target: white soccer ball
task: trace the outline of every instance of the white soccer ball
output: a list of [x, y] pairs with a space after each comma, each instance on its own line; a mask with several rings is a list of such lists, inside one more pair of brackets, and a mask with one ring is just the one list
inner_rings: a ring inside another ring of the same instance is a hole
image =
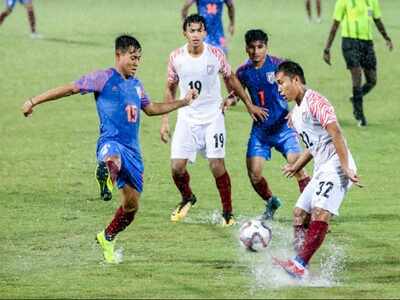
[[240, 228], [239, 233], [239, 237], [241, 245], [250, 251], [257, 252], [264, 250], [267, 248], [272, 238], [272, 232], [270, 228], [263, 222], [258, 220], [249, 220], [244, 223]]

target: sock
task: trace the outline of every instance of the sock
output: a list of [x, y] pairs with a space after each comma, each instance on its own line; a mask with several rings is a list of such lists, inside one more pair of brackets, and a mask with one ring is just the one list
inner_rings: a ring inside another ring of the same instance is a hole
[[0, 15], [0, 26], [2, 24], [4, 20], [9, 14], [6, 10], [4, 13], [3, 11]]
[[30, 26], [32, 34], [33, 33], [37, 32], [36, 31], [36, 24], [34, 11], [30, 9], [28, 9], [27, 12]]
[[192, 191], [189, 185], [190, 180], [190, 176], [188, 172], [186, 170], [185, 173], [181, 175], [179, 174], [174, 174], [173, 177], [174, 182], [181, 194], [183, 199], [189, 199], [192, 195]]
[[353, 111], [354, 117], [358, 120], [360, 119], [362, 114], [363, 114], [363, 97], [362, 88], [360, 87], [353, 87]]
[[227, 171], [223, 175], [215, 179], [217, 187], [219, 192], [224, 213], [231, 213], [232, 211], [231, 190], [231, 186], [230, 177]]
[[298, 182], [300, 193], [302, 193], [307, 185], [311, 180], [312, 179], [308, 176], [300, 180], [298, 180]]
[[309, 261], [313, 255], [319, 248], [324, 240], [326, 234], [328, 229], [328, 223], [321, 221], [312, 221], [310, 224], [305, 236], [303, 247], [299, 252], [298, 257], [307, 265]]
[[294, 228], [294, 239], [293, 244], [295, 252], [298, 254], [303, 247], [304, 243], [305, 233], [306, 235], [306, 229], [304, 225], [295, 225]]
[[133, 220], [136, 213], [136, 211], [126, 212], [123, 210], [122, 206], [117, 209], [117, 210], [113, 219], [106, 229], [105, 232], [105, 237], [108, 241], [112, 241], [116, 236], [119, 232], [123, 231]]
[[106, 165], [110, 173], [110, 176], [113, 183], [115, 186], [116, 179], [117, 181], [118, 174], [120, 170], [117, 165], [112, 160], [108, 160], [107, 162], [106, 160]]
[[257, 183], [256, 184], [252, 183], [252, 185], [254, 189], [262, 199], [266, 201], [272, 197], [272, 192], [269, 187], [267, 182], [263, 176], [262, 179]]

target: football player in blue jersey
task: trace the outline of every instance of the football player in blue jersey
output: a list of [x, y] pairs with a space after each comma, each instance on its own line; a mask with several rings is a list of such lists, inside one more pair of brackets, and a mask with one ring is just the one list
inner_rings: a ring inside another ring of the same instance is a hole
[[196, 3], [198, 14], [204, 17], [206, 21], [207, 35], [204, 41], [207, 43], [219, 48], [227, 54], [227, 42], [225, 38], [223, 24], [222, 20], [223, 14], [223, 7], [225, 3], [228, 9], [228, 14], [230, 22], [228, 30], [232, 37], [234, 33], [235, 23], [235, 9], [234, 5], [233, 0], [185, 0], [184, 6], [181, 11], [182, 18], [183, 20], [187, 17], [189, 9], [194, 3]]
[[115, 42], [115, 67], [90, 73], [73, 82], [47, 91], [26, 101], [21, 109], [26, 117], [33, 113], [33, 108], [42, 103], [79, 93], [83, 94], [94, 93], [99, 120], [100, 135], [97, 144], [97, 155], [98, 165], [96, 173], [100, 188], [101, 197], [105, 200], [111, 200], [112, 184], [116, 184], [120, 190], [121, 198], [121, 205], [118, 209], [112, 221], [105, 230], [97, 234], [96, 238], [103, 250], [105, 260], [109, 263], [118, 263], [114, 251], [115, 237], [132, 222], [139, 206], [139, 200], [143, 185], [143, 173], [144, 169], [141, 155], [139, 138], [140, 110], [144, 111], [146, 115], [153, 116], [167, 113], [192, 103], [193, 99], [197, 97], [197, 91], [190, 89], [182, 100], [178, 100], [166, 103], [152, 103], [144, 90], [142, 83], [135, 75], [141, 59], [141, 45], [133, 36], [123, 35], [117, 38]]
[[[264, 120], [259, 120], [253, 123], [247, 147], [247, 165], [248, 175], [252, 185], [255, 190], [266, 203], [266, 209], [263, 215], [263, 219], [272, 219], [275, 212], [280, 206], [281, 202], [279, 198], [273, 194], [266, 180], [262, 175], [265, 160], [271, 160], [271, 149], [274, 148], [284, 156], [289, 163], [294, 163], [302, 152], [296, 133], [287, 123], [288, 107], [287, 103], [279, 93], [277, 84], [275, 81], [275, 72], [282, 60], [268, 54], [268, 35], [263, 31], [259, 29], [248, 30], [245, 35], [246, 51], [249, 58], [237, 71], [237, 76], [244, 88], [246, 88], [254, 104], [268, 110], [268, 117]], [[301, 193], [310, 180], [309, 176], [302, 170], [295, 174]]]
[[[32, 0], [18, 0], [22, 5], [24, 5], [27, 11], [31, 32], [31, 37], [33, 38], [37, 38], [41, 36], [36, 32], [36, 21]], [[11, 14], [17, 1], [17, 0], [5, 0], [6, 5], [6, 9], [4, 11], [0, 13], [0, 25], [2, 24], [5, 18]]]

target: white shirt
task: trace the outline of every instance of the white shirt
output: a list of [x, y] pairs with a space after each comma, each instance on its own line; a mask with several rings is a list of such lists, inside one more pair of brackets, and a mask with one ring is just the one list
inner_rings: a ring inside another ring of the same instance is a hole
[[229, 77], [232, 71], [230, 66], [224, 54], [220, 49], [204, 43], [204, 51], [200, 56], [194, 57], [189, 54], [187, 44], [182, 47], [175, 50], [170, 55], [168, 66], [168, 82], [173, 83], [179, 82], [180, 97], [184, 97], [190, 88], [196, 88], [199, 92], [199, 97], [189, 106], [178, 109], [178, 118], [183, 118], [192, 124], [205, 124], [213, 121], [221, 112], [220, 106], [222, 100], [219, 74], [222, 74], [224, 78]]
[[[337, 122], [337, 118], [333, 107], [327, 99], [315, 91], [308, 89], [305, 94], [303, 99], [300, 105], [295, 105], [292, 111], [291, 117], [293, 125], [295, 129], [314, 158], [314, 173], [316, 173], [323, 164], [324, 168], [329, 165], [333, 167], [338, 164], [325, 164], [331, 160], [335, 160], [340, 163], [331, 137], [325, 128], [329, 123]], [[351, 157], [350, 151], [348, 156]]]

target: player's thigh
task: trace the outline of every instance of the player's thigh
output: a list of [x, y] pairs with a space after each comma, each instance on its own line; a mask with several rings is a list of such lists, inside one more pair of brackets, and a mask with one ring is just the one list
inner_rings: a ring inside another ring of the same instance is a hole
[[207, 158], [225, 158], [225, 149], [227, 138], [224, 117], [221, 113], [212, 123], [205, 127], [205, 145], [206, 143], [205, 153]]
[[178, 118], [173, 135], [171, 143], [171, 159], [187, 159], [194, 163], [196, 156], [197, 148], [194, 136], [189, 123], [182, 119]]
[[289, 161], [289, 154], [291, 159], [297, 159], [296, 156], [300, 155], [302, 151], [298, 138], [297, 134], [293, 129], [288, 127], [287, 123], [284, 123], [279, 131], [274, 134], [271, 138], [273, 139], [273, 145], [277, 151], [278, 151]]
[[358, 39], [344, 38], [342, 40], [342, 53], [348, 69], [356, 68], [361, 66], [361, 58], [360, 45]]
[[317, 185], [317, 180], [313, 177], [299, 197], [295, 205], [295, 210], [300, 211], [297, 209], [300, 209], [305, 212], [305, 213], [310, 215], [312, 211], [312, 204], [313, 196], [315, 193]]
[[321, 174], [316, 181], [316, 187], [312, 196], [312, 208], [320, 208], [328, 212], [333, 215], [339, 215], [339, 210], [344, 198], [347, 191], [347, 180], [345, 183], [343, 176], [338, 175], [336, 172], [327, 172]]
[[377, 62], [373, 42], [371, 41], [363, 41], [362, 44], [361, 60], [360, 64], [363, 69], [372, 70], [376, 70]]
[[262, 157], [266, 160], [270, 160], [271, 158], [271, 146], [268, 142], [268, 137], [266, 133], [261, 129], [255, 128], [253, 127], [252, 131], [251, 131], [247, 146], [247, 150], [246, 154], [247, 160], [248, 158], [257, 157]]

